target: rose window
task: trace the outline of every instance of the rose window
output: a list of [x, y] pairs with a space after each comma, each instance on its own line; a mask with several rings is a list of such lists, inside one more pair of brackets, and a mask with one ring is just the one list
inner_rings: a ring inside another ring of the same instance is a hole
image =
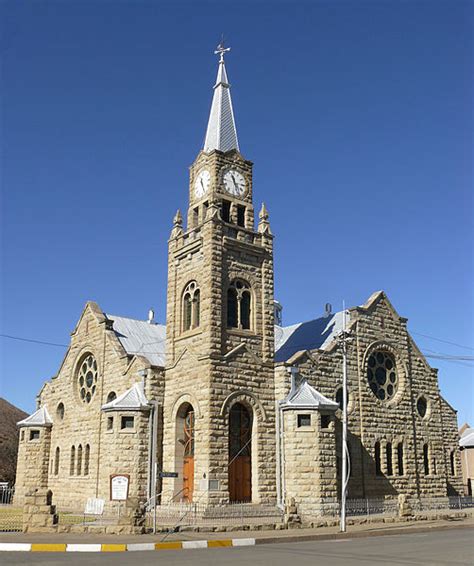
[[377, 398], [383, 401], [393, 398], [398, 388], [398, 377], [394, 358], [390, 353], [383, 351], [378, 351], [371, 354], [368, 360], [367, 376], [370, 388]]
[[97, 363], [93, 355], [89, 354], [82, 361], [78, 374], [78, 382], [79, 396], [84, 403], [89, 403], [95, 393], [97, 384], [98, 374], [98, 368]]

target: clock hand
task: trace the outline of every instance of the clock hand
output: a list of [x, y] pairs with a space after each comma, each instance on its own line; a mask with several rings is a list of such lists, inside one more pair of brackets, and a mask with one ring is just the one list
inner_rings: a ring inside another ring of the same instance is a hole
[[201, 177], [200, 182], [201, 186], [203, 190], [204, 191], [205, 191], [202, 178]]
[[234, 176], [231, 172], [231, 175], [233, 182], [235, 190], [238, 192], [238, 189], [236, 181]]

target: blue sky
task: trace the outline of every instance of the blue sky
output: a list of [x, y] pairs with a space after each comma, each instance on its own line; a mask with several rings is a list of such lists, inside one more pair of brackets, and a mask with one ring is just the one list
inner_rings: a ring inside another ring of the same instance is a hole
[[[227, 61], [241, 150], [254, 164], [255, 203], [266, 201], [275, 235], [276, 296], [283, 304], [286, 324], [321, 316], [325, 303], [360, 305], [376, 290], [384, 289], [425, 353], [474, 356], [473, 328], [472, 75], [472, 2], [191, 2], [104, 2], [4, 2], [0, 5], [2, 68], [2, 282], [1, 333], [66, 345], [86, 300], [96, 300], [104, 311], [144, 319], [152, 305], [159, 321], [165, 322], [166, 244], [175, 210], [187, 208], [188, 167], [202, 146], [216, 71], [214, 48], [223, 31], [232, 48]], [[58, 368], [65, 348], [1, 339], [1, 396], [30, 412], [38, 389]], [[441, 392], [459, 411], [459, 421], [473, 420], [473, 362], [430, 360], [440, 371]]]

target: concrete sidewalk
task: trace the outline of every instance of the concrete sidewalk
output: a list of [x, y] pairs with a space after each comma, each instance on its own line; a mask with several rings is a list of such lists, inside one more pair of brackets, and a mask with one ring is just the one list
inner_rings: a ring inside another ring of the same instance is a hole
[[227, 546], [237, 546], [286, 542], [290, 542], [393, 535], [429, 531], [434, 529], [439, 530], [466, 528], [474, 529], [474, 519], [471, 513], [471, 517], [463, 518], [454, 516], [444, 519], [411, 521], [407, 522], [373, 523], [369, 522], [349, 525], [346, 533], [341, 533], [338, 527], [328, 527], [276, 530], [234, 531], [228, 539], [223, 532], [204, 533], [189, 531], [167, 534], [162, 533], [141, 535], [110, 535], [87, 533], [40, 533], [0, 533], [0, 550], [13, 550], [13, 545], [18, 545], [18, 549], [23, 546], [23, 550], [51, 550], [50, 545], [56, 546], [56, 550], [65, 551], [68, 544], [68, 551], [73, 551], [76, 546], [91, 545], [88, 551], [101, 551], [152, 550], [184, 548], [203, 548]]

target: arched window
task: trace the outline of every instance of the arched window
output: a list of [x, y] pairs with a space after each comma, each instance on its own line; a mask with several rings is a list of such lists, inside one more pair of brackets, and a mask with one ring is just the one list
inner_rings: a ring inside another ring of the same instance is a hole
[[77, 453], [77, 462], [76, 475], [79, 476], [81, 475], [82, 471], [82, 445], [79, 445]]
[[106, 403], [109, 403], [116, 399], [117, 395], [116, 395], [115, 391], [111, 391], [107, 396]]
[[249, 284], [241, 280], [237, 279], [232, 282], [227, 293], [227, 326], [230, 328], [247, 329], [251, 329], [251, 317], [252, 313], [251, 296], [251, 292]]
[[423, 457], [424, 473], [425, 475], [429, 475], [430, 471], [429, 460], [429, 449], [428, 444], [424, 444], [423, 447]]
[[60, 455], [60, 449], [61, 448], [57, 447], [55, 452], [54, 469], [54, 475], [58, 475], [59, 471]]
[[386, 445], [386, 467], [387, 475], [389, 476], [393, 475], [392, 451], [392, 445], [389, 441]]
[[86, 444], [85, 449], [84, 468], [84, 475], [89, 475], [90, 452], [90, 445], [88, 444]]
[[64, 405], [61, 401], [57, 406], [56, 413], [59, 420], [63, 420], [64, 418], [65, 408], [64, 410]]
[[403, 444], [404, 443], [400, 442], [397, 447], [397, 454], [398, 474], [400, 476], [404, 474], [404, 467], [403, 456], [404, 458], [403, 449]]
[[[335, 399], [336, 403], [338, 403], [339, 407], [339, 408], [342, 412], [343, 408], [343, 389], [344, 388], [340, 387], [336, 390]], [[346, 394], [347, 402], [349, 405], [349, 392], [347, 390]]]
[[380, 442], [377, 441], [375, 444], [375, 451], [374, 449], [375, 457], [375, 471], [377, 476], [381, 476], [382, 475], [381, 464], [381, 455]]
[[200, 323], [200, 291], [195, 281], [191, 281], [185, 288], [183, 296], [182, 328], [184, 332], [198, 327]]
[[456, 475], [455, 464], [455, 452], [453, 449], [450, 453], [450, 463], [451, 475], [454, 476]]
[[75, 446], [73, 446], [71, 447], [70, 458], [70, 475], [73, 476], [75, 472]]

